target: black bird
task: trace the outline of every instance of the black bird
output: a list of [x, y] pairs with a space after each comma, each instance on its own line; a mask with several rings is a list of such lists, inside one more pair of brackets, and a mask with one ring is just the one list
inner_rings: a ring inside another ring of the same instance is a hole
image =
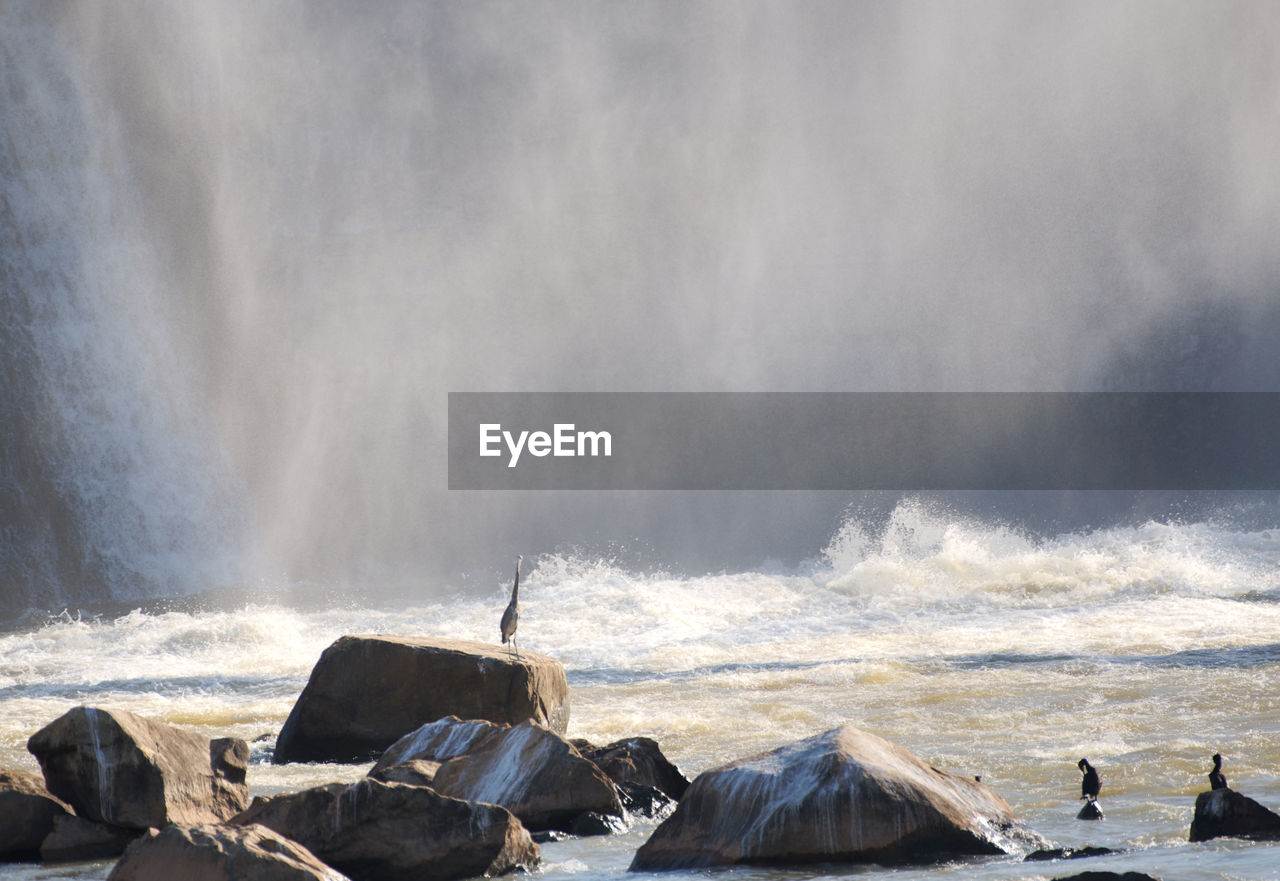
[[500, 627], [501, 642], [505, 644], [510, 641], [518, 657], [518, 647], [515, 641], [515, 634], [517, 629], [519, 613], [518, 600], [518, 593], [520, 578], [520, 565], [522, 561], [522, 556], [517, 556], [515, 578], [510, 601], [501, 618]]
[[1229, 788], [1225, 777], [1221, 770], [1222, 760], [1221, 755], [1215, 753], [1212, 758], [1213, 760], [1213, 767], [1211, 771], [1208, 775], [1211, 786], [1213, 790]]
[[1096, 800], [1100, 791], [1100, 779], [1097, 772], [1086, 759], [1082, 758], [1077, 764], [1082, 773], [1081, 798], [1091, 802]]

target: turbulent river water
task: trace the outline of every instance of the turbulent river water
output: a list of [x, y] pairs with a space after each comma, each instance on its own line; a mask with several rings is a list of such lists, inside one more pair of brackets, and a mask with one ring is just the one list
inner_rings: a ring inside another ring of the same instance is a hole
[[[1156, 523], [1035, 538], [997, 525], [942, 516], [908, 502], [874, 533], [850, 518], [820, 557], [804, 567], [695, 577], [636, 571], [599, 559], [549, 555], [527, 563], [522, 590], [521, 647], [557, 657], [567, 669], [572, 701], [570, 734], [601, 742], [636, 734], [651, 735], [689, 777], [720, 764], [849, 722], [894, 741], [940, 768], [983, 777], [1029, 825], [1058, 844], [1106, 846], [1122, 852], [1081, 863], [1023, 863], [1012, 857], [912, 868], [867, 866], [732, 870], [742, 880], [821, 877], [1047, 879], [1089, 869], [1138, 870], [1172, 881], [1280, 878], [1280, 845], [1223, 840], [1193, 845], [1186, 840], [1196, 794], [1206, 788], [1211, 754], [1221, 752], [1231, 786], [1276, 810], [1280, 805], [1280, 529], [1245, 531], [1216, 523]], [[271, 744], [322, 649], [345, 632], [423, 634], [494, 641], [509, 585], [495, 579], [490, 589], [404, 597], [402, 606], [360, 601], [284, 605], [266, 585], [258, 602], [137, 610], [117, 615], [67, 615], [0, 634], [0, 765], [37, 769], [25, 746], [27, 736], [72, 706], [84, 704], [128, 710], [211, 736], [240, 736], [252, 742], [251, 791], [266, 794], [362, 776], [368, 766], [269, 764]], [[543, 878], [620, 878], [654, 823], [641, 820], [623, 835], [544, 845]], [[1102, 774], [1104, 822], [1076, 821], [1080, 758], [1087, 756]], [[0, 878], [105, 878], [110, 862], [57, 867], [0, 866]], [[686, 881], [704, 873], [674, 873], [671, 881]]]

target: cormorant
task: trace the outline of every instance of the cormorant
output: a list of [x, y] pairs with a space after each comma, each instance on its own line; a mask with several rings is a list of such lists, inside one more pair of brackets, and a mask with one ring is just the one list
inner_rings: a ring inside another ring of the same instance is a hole
[[1222, 758], [1220, 754], [1215, 753], [1212, 758], [1213, 760], [1213, 767], [1208, 775], [1211, 786], [1213, 790], [1229, 788], [1225, 777], [1221, 770]]
[[1081, 798], [1091, 802], [1096, 800], [1100, 791], [1100, 779], [1097, 772], [1086, 759], [1082, 758], [1077, 764], [1082, 773], [1081, 792]]

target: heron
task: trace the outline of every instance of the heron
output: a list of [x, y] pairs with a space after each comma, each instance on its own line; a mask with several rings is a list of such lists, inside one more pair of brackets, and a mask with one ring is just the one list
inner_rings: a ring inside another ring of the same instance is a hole
[[515, 639], [519, 615], [518, 594], [520, 579], [520, 567], [522, 560], [522, 554], [516, 558], [515, 578], [510, 600], [501, 618], [500, 627], [501, 643], [506, 644], [509, 640], [515, 649], [516, 656], [519, 657], [518, 648]]
[[1213, 768], [1208, 775], [1212, 790], [1229, 788], [1225, 777], [1221, 770], [1222, 758], [1220, 754], [1215, 753], [1212, 757], [1213, 763]]
[[1098, 773], [1090, 764], [1087, 759], [1083, 758], [1077, 763], [1082, 773], [1081, 798], [1092, 802], [1096, 800], [1100, 791], [1100, 779]]

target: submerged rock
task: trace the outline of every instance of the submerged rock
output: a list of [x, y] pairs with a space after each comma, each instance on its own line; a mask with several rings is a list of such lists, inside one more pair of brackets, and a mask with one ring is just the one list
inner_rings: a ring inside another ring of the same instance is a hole
[[1024, 862], [1051, 861], [1069, 859], [1079, 859], [1114, 854], [1114, 850], [1105, 847], [1086, 846], [1078, 848], [1056, 848], [1035, 850], [1024, 858]]
[[1069, 876], [1056, 878], [1052, 881], [1159, 881], [1161, 880], [1145, 873], [1133, 872], [1120, 873], [1108, 871], [1087, 871]]
[[541, 852], [519, 820], [501, 806], [468, 802], [441, 795], [429, 788], [365, 779], [350, 786], [336, 784], [254, 801], [250, 808], [231, 821], [236, 824], [261, 824], [310, 849], [319, 859], [357, 879], [415, 879], [437, 881], [483, 875], [490, 876], [537, 866]]
[[49, 791], [72, 806], [79, 817], [120, 827], [141, 830], [175, 823], [196, 824], [222, 821], [248, 805], [246, 774], [249, 751], [243, 739], [214, 740], [130, 713], [82, 706], [71, 710], [30, 737], [27, 747], [40, 763]]
[[1189, 837], [1192, 842], [1204, 841], [1219, 837], [1235, 837], [1262, 840], [1280, 840], [1280, 816], [1255, 801], [1228, 788], [1224, 788], [1201, 792], [1197, 797]]
[[56, 818], [72, 816], [67, 806], [48, 791], [40, 775], [18, 770], [0, 770], [0, 861], [25, 861], [38, 859], [41, 844], [53, 830]]
[[920, 862], [967, 854], [1001, 854], [1048, 844], [1018, 822], [1005, 800], [974, 779], [937, 770], [894, 744], [849, 725], [698, 775], [673, 813], [637, 852], [631, 870], [662, 870], [734, 864], [796, 864], [814, 862]]
[[278, 737], [274, 757], [276, 763], [314, 761], [359, 762], [384, 751], [399, 738], [426, 723], [451, 715], [513, 725], [530, 719], [560, 732], [567, 727], [569, 708], [567, 682], [563, 667], [553, 658], [526, 652], [516, 655], [501, 647], [479, 642], [400, 636], [343, 636], [324, 651]]
[[323, 863], [305, 848], [262, 826], [251, 825], [244, 827], [217, 825], [180, 826], [171, 825], [161, 830], [153, 830], [130, 847], [108, 876], [108, 881], [154, 881], [158, 879], [186, 879], [190, 881], [349, 881], [346, 877]]

